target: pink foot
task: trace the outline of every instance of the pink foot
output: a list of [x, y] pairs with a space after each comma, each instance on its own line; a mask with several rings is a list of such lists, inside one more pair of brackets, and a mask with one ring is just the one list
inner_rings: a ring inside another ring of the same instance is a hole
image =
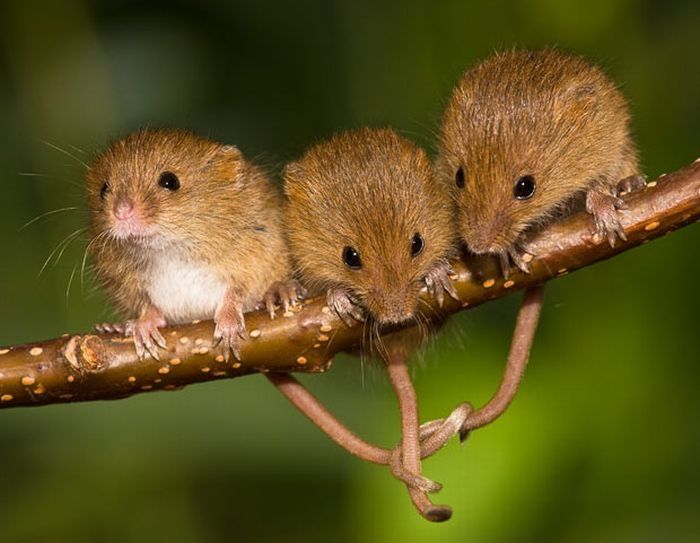
[[245, 325], [245, 321], [242, 310], [242, 305], [236, 301], [236, 298], [227, 294], [216, 313], [215, 318], [216, 327], [214, 333], [214, 339], [215, 343], [221, 343], [224, 350], [224, 356], [227, 362], [230, 360], [231, 352], [235, 358], [240, 360], [240, 341], [249, 338]]
[[149, 307], [144, 310], [139, 318], [126, 321], [123, 325], [113, 325], [115, 331], [122, 330], [124, 335], [133, 337], [135, 347], [138, 357], [142, 360], [148, 355], [152, 356], [154, 359], [159, 360], [159, 348], [166, 348], [166, 342], [159, 329], [167, 324], [165, 319], [161, 312], [153, 307]]
[[505, 252], [499, 254], [501, 270], [504, 278], [508, 278], [510, 276], [511, 264], [513, 264], [524, 273], [529, 274], [530, 270], [528, 263], [525, 261], [524, 257], [527, 253], [521, 249], [516, 245], [514, 245]]
[[307, 290], [297, 281], [292, 279], [287, 281], [280, 281], [273, 283], [265, 294], [261, 304], [268, 312], [271, 319], [275, 319], [275, 311], [278, 305], [285, 312], [305, 297]]
[[615, 245], [617, 238], [625, 241], [627, 238], [618, 216], [618, 210], [627, 208], [625, 202], [618, 197], [608, 192], [605, 192], [599, 189], [591, 189], [586, 196], [586, 209], [594, 218], [596, 233], [606, 238], [611, 247]]
[[365, 320], [365, 312], [358, 302], [347, 290], [340, 288], [333, 288], [328, 290], [327, 295], [327, 304], [341, 319], [349, 327], [354, 327], [357, 323]]
[[424, 280], [429, 294], [437, 301], [439, 307], [442, 307], [444, 303], [444, 292], [447, 292], [453, 299], [458, 300], [458, 295], [449, 276], [454, 273], [450, 265], [447, 261], [442, 261], [429, 271]]
[[124, 334], [125, 327], [125, 323], [110, 323], [104, 322], [106, 323], [97, 323], [95, 326], [95, 330], [100, 333], [113, 333]]
[[646, 186], [646, 178], [642, 175], [633, 175], [625, 178], [620, 181], [617, 186], [617, 191], [618, 195], [621, 195], [633, 192], [641, 189]]

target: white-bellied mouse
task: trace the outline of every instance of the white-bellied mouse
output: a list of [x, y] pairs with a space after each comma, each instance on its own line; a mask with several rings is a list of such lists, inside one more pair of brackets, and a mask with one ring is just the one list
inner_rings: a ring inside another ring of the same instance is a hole
[[158, 349], [166, 344], [159, 327], [201, 319], [216, 320], [215, 339], [222, 341], [227, 357], [230, 351], [238, 357], [240, 340], [247, 336], [243, 313], [256, 307], [271, 286], [284, 304], [295, 303], [298, 292], [284, 289], [291, 269], [282, 231], [280, 195], [261, 169], [246, 159], [236, 147], [215, 142], [187, 131], [171, 129], [149, 129], [132, 133], [116, 141], [93, 161], [86, 174], [87, 194], [91, 217], [89, 251], [92, 256], [97, 277], [118, 309], [129, 319], [125, 323], [97, 325], [100, 331], [125, 333], [132, 336], [139, 356], [158, 356]]

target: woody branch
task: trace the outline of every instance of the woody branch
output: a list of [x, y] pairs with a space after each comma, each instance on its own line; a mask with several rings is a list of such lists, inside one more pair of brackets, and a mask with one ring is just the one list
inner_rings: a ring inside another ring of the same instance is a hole
[[[166, 328], [167, 347], [159, 359], [138, 360], [131, 339], [105, 334], [65, 334], [61, 337], [36, 343], [0, 348], [0, 407], [43, 405], [52, 403], [122, 398], [141, 392], [178, 389], [189, 384], [218, 379], [237, 377], [257, 372], [322, 372], [329, 368], [332, 356], [361, 342], [362, 326], [347, 328], [320, 298], [310, 300], [271, 321], [265, 312], [250, 313], [246, 317], [250, 339], [243, 343], [240, 360], [226, 362], [221, 351], [212, 341], [213, 322], [206, 321]], [[551, 226], [532, 237], [524, 247], [530, 261], [530, 274], [515, 272], [506, 280], [501, 277], [497, 260], [466, 256], [454, 264], [454, 283], [460, 300], [447, 298], [443, 307], [438, 309], [433, 300], [425, 298], [432, 308], [431, 318], [440, 319], [447, 315], [500, 297], [514, 291], [543, 283], [663, 236], [700, 219], [700, 160], [687, 167], [649, 183], [645, 189], [625, 196], [629, 208], [621, 212], [621, 221], [628, 239], [611, 248], [604, 239], [592, 235], [592, 220], [584, 211]]]

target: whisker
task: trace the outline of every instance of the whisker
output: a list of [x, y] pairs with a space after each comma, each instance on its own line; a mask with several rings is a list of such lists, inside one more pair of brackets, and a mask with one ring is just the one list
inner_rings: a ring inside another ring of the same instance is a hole
[[[63, 248], [60, 251], [55, 259], [54, 265], [57, 265], [62, 257], [65, 251], [72, 242], [73, 241], [79, 237], [79, 235], [77, 235], [72, 238], [69, 242], [64, 244]], [[85, 232], [88, 228], [83, 228], [81, 232], [81, 234]]]
[[69, 147], [75, 151], [84, 155], [87, 155], [87, 153], [85, 150], [81, 149], [74, 145], [70, 144], [68, 144]]
[[424, 316], [419, 312], [414, 315], [413, 320], [418, 331], [419, 339], [419, 345], [423, 345], [427, 339], [427, 333], [426, 324], [424, 320]]
[[[67, 236], [60, 242], [56, 246], [51, 252], [48, 257], [45, 261], [40, 270], [37, 277], [40, 277], [54, 256], [61, 248], [65, 244], [66, 246], [70, 244], [76, 238], [87, 230], [87, 228], [82, 228], [77, 230], [76, 230]], [[57, 258], [56, 263], [59, 262]]]
[[389, 355], [388, 350], [387, 350], [380, 333], [380, 327], [379, 322], [373, 321], [373, 331], [376, 341], [378, 348], [378, 354], [383, 360], [388, 361]]
[[[371, 358], [372, 342], [372, 338], [370, 333], [368, 340], [369, 342], [369, 352], [367, 353], [364, 348], [361, 348], [360, 353], [361, 377], [361, 387], [364, 391], [365, 387], [365, 359], [368, 353]], [[367, 336], [367, 327], [369, 318], [367, 316], [363, 322], [362, 341], [363, 345], [361, 346], [364, 347], [365, 339]]]
[[44, 144], [65, 155], [71, 158], [80, 164], [84, 166], [85, 170], [89, 168], [88, 164], [71, 153], [64, 149], [60, 148], [60, 147], [45, 140], [38, 140]]
[[61, 208], [46, 212], [37, 216], [26, 223], [21, 227], [20, 227], [18, 231], [21, 231], [42, 218], [58, 213], [68, 211], [78, 210], [78, 207], [64, 207], [66, 208]]
[[68, 281], [68, 284], [66, 290], [65, 297], [66, 295], [66, 300], [68, 300], [70, 293], [71, 286], [74, 278], [75, 273], [77, 269], [77, 265], [78, 264], [74, 265]]
[[95, 243], [102, 238], [109, 234], [109, 230], [105, 230], [101, 232], [96, 236], [86, 245], [83, 256], [81, 266], [80, 278], [81, 286], [81, 292], [84, 292], [84, 279], [86, 263], [89, 250], [93, 243]]

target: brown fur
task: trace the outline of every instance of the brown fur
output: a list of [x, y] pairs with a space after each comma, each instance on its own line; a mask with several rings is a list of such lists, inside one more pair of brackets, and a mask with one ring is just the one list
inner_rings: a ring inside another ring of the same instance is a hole
[[[611, 193], [619, 180], [638, 173], [637, 154], [630, 134], [628, 109], [624, 97], [602, 71], [580, 58], [552, 49], [536, 51], [511, 50], [493, 55], [465, 73], [453, 93], [443, 117], [437, 166], [439, 179], [457, 201], [459, 233], [473, 251], [479, 253], [503, 253], [513, 248], [521, 234], [534, 226], [545, 223], [578, 195], [594, 187]], [[534, 196], [527, 200], [517, 200], [513, 194], [515, 182], [523, 175], [534, 175], [537, 184]], [[464, 167], [465, 188], [456, 187], [455, 176], [459, 167]]]
[[[285, 171], [285, 192], [288, 198], [286, 225], [291, 251], [301, 278], [312, 286], [325, 289], [337, 287], [349, 290], [378, 322], [403, 320], [414, 314], [425, 275], [448, 256], [454, 243], [449, 196], [435, 181], [431, 164], [424, 151], [392, 130], [364, 128], [338, 135], [309, 149], [301, 159], [288, 165]], [[353, 270], [345, 266], [342, 255], [345, 245], [359, 250], [363, 269]], [[412, 259], [411, 241], [415, 233], [420, 233], [426, 243], [422, 252]]]
[[[92, 163], [86, 175], [88, 199], [91, 216], [91, 238], [90, 248], [98, 278], [117, 307], [130, 318], [138, 316], [150, 303], [144, 285], [155, 250], [177, 253], [188, 262], [201, 263], [213, 269], [241, 294], [244, 310], [252, 309], [273, 281], [286, 278], [289, 272], [289, 264], [280, 224], [281, 202], [276, 190], [260, 169], [246, 160], [235, 147], [223, 145], [188, 132], [177, 130], [141, 130], [116, 141]], [[112, 202], [120, 195], [131, 197], [157, 233], [152, 239], [139, 241], [115, 239], [109, 235]], [[181, 188], [172, 193], [158, 186], [158, 178], [163, 171], [174, 172], [180, 178]], [[104, 201], [100, 195], [100, 189], [106, 181], [111, 188]], [[164, 315], [170, 323], [185, 319]], [[189, 319], [205, 317], [189, 315]]]

